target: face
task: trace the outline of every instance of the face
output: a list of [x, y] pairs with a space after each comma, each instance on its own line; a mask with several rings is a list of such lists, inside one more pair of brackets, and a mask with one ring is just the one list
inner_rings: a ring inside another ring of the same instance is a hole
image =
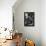
[[28, 18], [28, 14], [27, 13], [25, 14], [26, 18]]

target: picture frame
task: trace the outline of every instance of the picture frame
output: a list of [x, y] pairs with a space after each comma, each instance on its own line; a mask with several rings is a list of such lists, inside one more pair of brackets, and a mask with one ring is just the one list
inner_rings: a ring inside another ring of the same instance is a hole
[[35, 24], [34, 20], [35, 20], [34, 16], [35, 18], [35, 12], [24, 12], [24, 26], [34, 26]]

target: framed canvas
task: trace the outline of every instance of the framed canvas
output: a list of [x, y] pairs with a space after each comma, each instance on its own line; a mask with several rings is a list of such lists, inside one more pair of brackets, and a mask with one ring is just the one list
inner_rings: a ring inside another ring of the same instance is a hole
[[24, 12], [24, 26], [34, 26], [34, 19], [35, 13], [33, 12]]

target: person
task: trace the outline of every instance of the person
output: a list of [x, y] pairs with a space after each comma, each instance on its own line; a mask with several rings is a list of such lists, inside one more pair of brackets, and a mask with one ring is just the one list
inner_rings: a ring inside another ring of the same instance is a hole
[[16, 40], [16, 46], [22, 46], [22, 37], [18, 34], [17, 33], [15, 40], [16, 38], [15, 42]]
[[25, 27], [28, 23], [28, 15], [29, 14], [25, 13], [24, 23]]
[[32, 24], [33, 20], [31, 16], [33, 16], [27, 13], [25, 13], [25, 18], [24, 22], [25, 26], [33, 25]]

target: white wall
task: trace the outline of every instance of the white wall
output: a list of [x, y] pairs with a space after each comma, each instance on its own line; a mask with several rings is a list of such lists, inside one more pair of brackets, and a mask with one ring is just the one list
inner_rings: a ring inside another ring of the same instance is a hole
[[[27, 37], [28, 39], [31, 39], [35, 41], [36, 46], [41, 46], [41, 34], [40, 33], [41, 32], [41, 24], [40, 23], [41, 23], [41, 18], [40, 18], [41, 17], [41, 1], [40, 0], [23, 0], [23, 2], [15, 9], [15, 7], [14, 7], [14, 15], [15, 15], [15, 27], [18, 30], [18, 32], [22, 32], [23, 33], [25, 38]], [[24, 12], [35, 12], [35, 26], [34, 27], [26, 27], [24, 26]], [[14, 5], [15, 6], [15, 5]]]
[[42, 46], [46, 46], [46, 0], [42, 0], [41, 3], [41, 37], [42, 39], [41, 38], [42, 42]]
[[0, 27], [6, 27], [10, 29], [12, 28], [12, 8], [13, 4], [17, 1], [15, 0], [0, 0]]

